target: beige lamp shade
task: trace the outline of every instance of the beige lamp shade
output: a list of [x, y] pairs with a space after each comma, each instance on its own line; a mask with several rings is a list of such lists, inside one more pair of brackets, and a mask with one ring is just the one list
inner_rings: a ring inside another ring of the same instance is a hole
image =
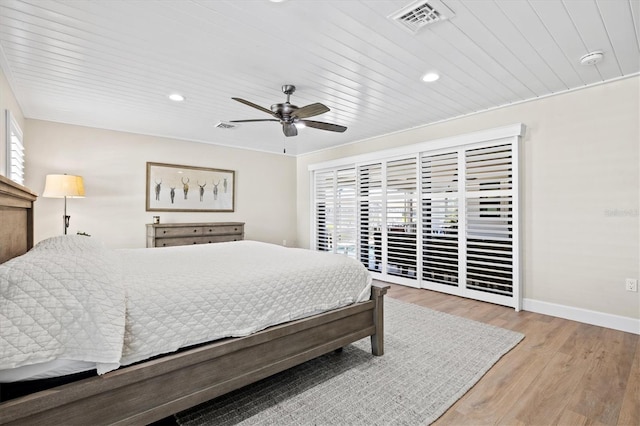
[[83, 179], [81, 176], [67, 175], [47, 175], [46, 178], [45, 187], [42, 196], [49, 198], [61, 198], [65, 197], [72, 198], [82, 198], [85, 196], [85, 192]]

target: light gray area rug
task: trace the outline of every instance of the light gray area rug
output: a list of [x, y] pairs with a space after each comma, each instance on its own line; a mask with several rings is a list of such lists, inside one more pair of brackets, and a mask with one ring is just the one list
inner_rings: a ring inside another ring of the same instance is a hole
[[525, 337], [518, 333], [388, 298], [385, 298], [385, 354], [378, 358], [370, 354], [370, 339], [364, 339], [346, 347], [342, 353], [331, 353], [176, 415], [176, 419], [180, 425], [351, 425], [419, 425], [432, 423], [463, 395], [505, 354]]

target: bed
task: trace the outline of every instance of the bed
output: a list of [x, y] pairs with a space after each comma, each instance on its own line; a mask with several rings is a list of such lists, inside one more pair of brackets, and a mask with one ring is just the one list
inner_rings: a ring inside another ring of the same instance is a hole
[[[131, 352], [115, 362], [106, 351], [96, 364], [98, 375], [0, 403], [0, 424], [143, 424], [155, 421], [286, 369], [366, 337], [370, 336], [373, 355], [383, 355], [383, 298], [387, 288], [371, 284], [365, 298], [355, 289], [351, 289], [351, 295], [320, 302], [294, 310], [280, 311], [276, 308], [263, 309], [267, 321], [256, 327], [235, 320], [240, 338], [213, 333], [199, 338], [189, 337], [187, 348], [177, 351], [171, 347], [159, 350], [169, 353], [161, 356]], [[10, 261], [12, 265], [31, 255], [44, 259], [52, 242], [33, 248], [33, 206], [36, 196], [33, 192], [0, 176], [0, 262]], [[172, 252], [161, 249], [135, 249], [125, 255], [142, 263], [151, 251], [170, 257]], [[246, 253], [247, 247], [257, 252], [265, 247], [242, 243], [232, 245], [225, 251]], [[279, 296], [253, 295], [261, 301], [265, 298], [286, 299], [285, 294], [296, 293], [268, 284]], [[136, 343], [125, 341], [123, 348], [131, 347], [146, 348], [153, 346], [153, 335]], [[81, 242], [82, 257], [88, 255], [84, 244], [96, 245], [89, 237], [76, 237]], [[151, 291], [149, 287], [139, 291], [137, 302], [144, 305], [145, 293]], [[184, 305], [204, 298], [200, 296], [178, 305], [179, 309], [173, 309], [178, 316]], [[130, 280], [135, 280], [135, 267], [123, 268]], [[104, 287], [118, 295], [117, 279]], [[183, 256], [194, 257], [194, 248], [182, 248]], [[127, 328], [136, 328], [136, 323], [129, 324], [131, 306], [127, 305]], [[163, 292], [159, 291], [146, 306], [158, 305], [154, 297], [162, 299]], [[174, 330], [157, 334], [176, 336], [187, 332]], [[327, 284], [335, 280], [325, 273], [320, 273]], [[104, 315], [120, 315], [118, 309], [112, 312], [105, 309]], [[281, 281], [290, 283], [295, 274]], [[157, 273], [166, 275], [167, 271], [160, 268]], [[270, 279], [267, 275], [262, 276], [266, 283]], [[201, 323], [197, 328], [207, 331]], [[223, 256], [218, 250], [216, 256]], [[183, 342], [175, 344], [182, 347]]]

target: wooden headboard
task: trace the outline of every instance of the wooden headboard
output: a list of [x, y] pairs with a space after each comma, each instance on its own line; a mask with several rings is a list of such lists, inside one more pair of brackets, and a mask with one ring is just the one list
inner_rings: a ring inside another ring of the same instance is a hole
[[33, 246], [33, 204], [38, 195], [25, 187], [17, 184], [9, 179], [0, 175], [0, 264], [12, 258], [23, 254]]

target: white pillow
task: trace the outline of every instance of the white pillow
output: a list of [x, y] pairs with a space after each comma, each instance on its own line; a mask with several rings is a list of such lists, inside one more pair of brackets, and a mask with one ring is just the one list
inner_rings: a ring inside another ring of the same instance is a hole
[[105, 250], [106, 246], [102, 242], [91, 237], [80, 235], [63, 235], [59, 236], [48, 238], [37, 243], [31, 250], [34, 251], [50, 250], [60, 252], [72, 252], [92, 250]]

